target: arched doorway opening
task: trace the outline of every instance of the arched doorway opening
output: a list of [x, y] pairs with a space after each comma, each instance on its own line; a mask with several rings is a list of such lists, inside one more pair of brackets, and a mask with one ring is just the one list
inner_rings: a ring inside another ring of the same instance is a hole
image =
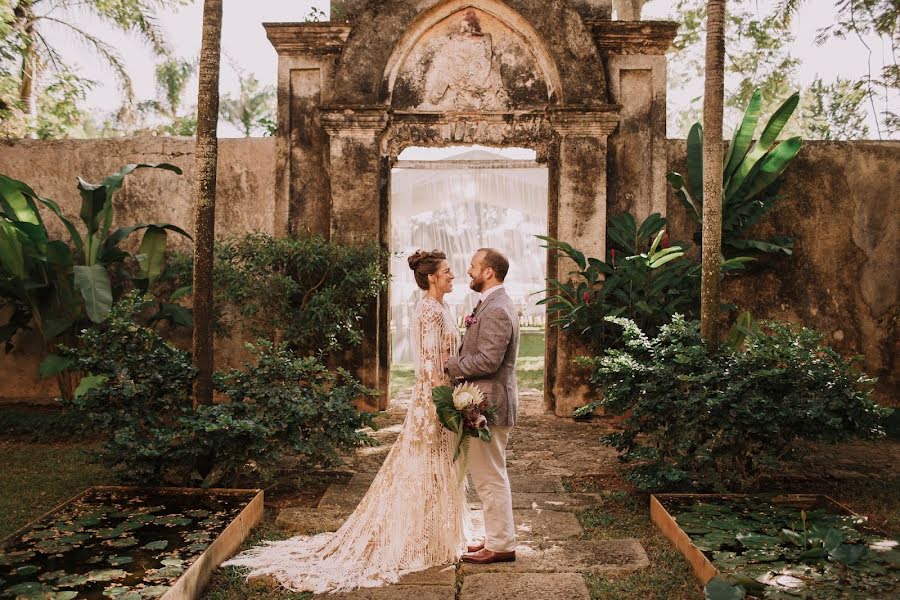
[[512, 265], [505, 286], [517, 306], [522, 337], [518, 367], [519, 386], [523, 389], [543, 389], [545, 361], [545, 310], [538, 303], [545, 285], [548, 253], [536, 235], [548, 235], [548, 168], [537, 162], [535, 150], [511, 147], [457, 146], [442, 148], [413, 147], [402, 150], [390, 171], [390, 249], [392, 253], [389, 328], [391, 354], [390, 401], [412, 385], [414, 359], [410, 340], [413, 310], [421, 295], [408, 269], [406, 257], [417, 248], [437, 248], [446, 252], [456, 278], [454, 292], [445, 297], [459, 323], [478, 301], [478, 294], [469, 289], [466, 272], [472, 253], [480, 247], [495, 247], [507, 254]]

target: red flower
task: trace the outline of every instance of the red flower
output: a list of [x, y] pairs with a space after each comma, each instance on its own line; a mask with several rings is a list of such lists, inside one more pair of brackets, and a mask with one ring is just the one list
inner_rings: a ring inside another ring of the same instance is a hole
[[590, 299], [590, 295], [589, 292], [585, 291], [582, 298], [584, 303], [586, 304], [589, 303]]
[[610, 250], [611, 263], [613, 267], [615, 264], [616, 251], [614, 248]]
[[665, 233], [662, 239], [662, 248], [666, 249], [670, 247], [670, 243], [669, 234]]

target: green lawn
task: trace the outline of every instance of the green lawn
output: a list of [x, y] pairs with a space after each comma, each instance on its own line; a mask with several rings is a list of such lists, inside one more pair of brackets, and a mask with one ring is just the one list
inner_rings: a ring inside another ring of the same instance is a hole
[[3, 476], [0, 480], [0, 538], [5, 537], [91, 485], [111, 483], [105, 468], [89, 463], [87, 453], [95, 448], [94, 444], [74, 443], [43, 443], [0, 438], [0, 452], [3, 462]]
[[[544, 381], [544, 331], [540, 329], [522, 329], [519, 354], [517, 362], [517, 380], [520, 388], [531, 388], [542, 390]], [[398, 392], [412, 387], [415, 382], [414, 369], [412, 364], [401, 363], [392, 366], [390, 376], [390, 397], [394, 398]]]

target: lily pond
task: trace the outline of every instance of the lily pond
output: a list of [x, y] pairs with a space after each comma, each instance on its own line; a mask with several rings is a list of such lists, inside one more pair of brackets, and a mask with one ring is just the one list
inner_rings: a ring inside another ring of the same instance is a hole
[[144, 600], [161, 597], [178, 578], [204, 551], [240, 513], [253, 497], [255, 493], [201, 493], [172, 490], [99, 489], [91, 490], [9, 539], [0, 550], [0, 598], [63, 600], [78, 598], [93, 599]]
[[682, 529], [720, 572], [706, 587], [706, 598], [738, 600], [742, 598], [789, 599], [806, 598], [819, 600], [838, 599], [892, 599], [900, 597], [900, 548], [897, 540], [865, 529], [864, 519], [844, 512], [840, 506], [820, 496], [812, 505], [784, 504], [757, 497], [731, 497], [706, 500], [667, 498], [661, 502]]

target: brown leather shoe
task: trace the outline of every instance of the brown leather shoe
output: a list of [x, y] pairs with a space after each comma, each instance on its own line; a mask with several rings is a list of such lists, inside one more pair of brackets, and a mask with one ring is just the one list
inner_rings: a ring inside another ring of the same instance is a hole
[[500, 562], [511, 562], [516, 560], [515, 551], [503, 552], [494, 552], [484, 548], [474, 553], [465, 554], [460, 558], [464, 562], [476, 564], [488, 564]]
[[467, 552], [470, 553], [475, 553], [483, 549], [484, 548], [484, 544], [483, 542], [481, 543], [467, 546]]

